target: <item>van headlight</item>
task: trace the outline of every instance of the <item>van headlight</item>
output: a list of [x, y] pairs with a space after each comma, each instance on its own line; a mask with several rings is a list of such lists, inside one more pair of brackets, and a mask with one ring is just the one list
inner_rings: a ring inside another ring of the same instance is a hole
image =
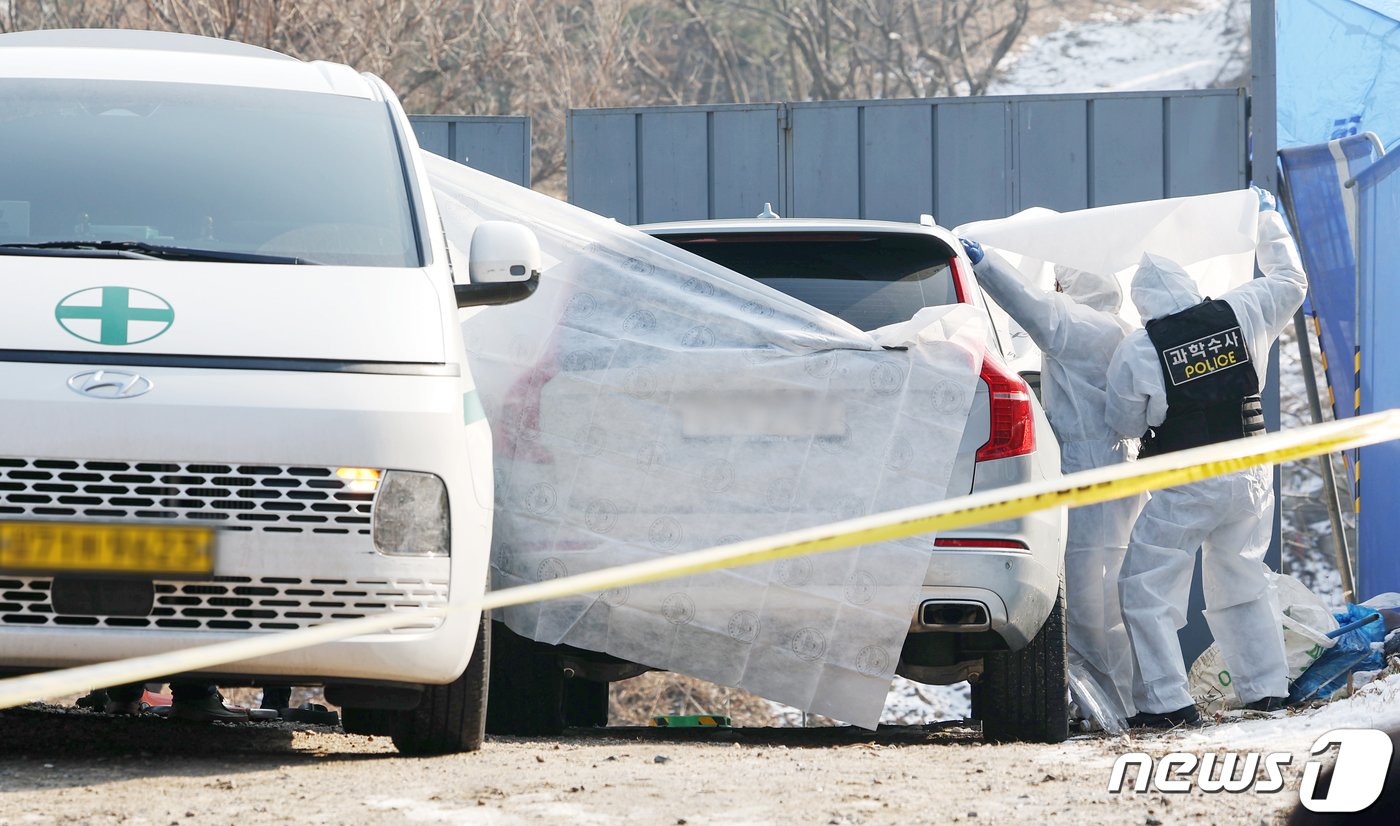
[[402, 471], [388, 471], [380, 484], [373, 511], [372, 534], [376, 549], [383, 554], [401, 556], [450, 556], [450, 522], [447, 491], [443, 480], [433, 474]]

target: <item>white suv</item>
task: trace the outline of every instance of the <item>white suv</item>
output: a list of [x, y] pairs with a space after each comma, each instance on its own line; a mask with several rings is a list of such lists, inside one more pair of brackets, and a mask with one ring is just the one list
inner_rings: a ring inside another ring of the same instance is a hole
[[[1067, 737], [1067, 698], [1062, 570], [1066, 513], [1061, 507], [1008, 521], [940, 534], [932, 544], [921, 601], [911, 621], [897, 672], [930, 685], [972, 680], [974, 711], [989, 738], [1058, 741]], [[920, 223], [818, 219], [774, 219], [710, 220], [638, 226], [639, 230], [746, 275], [867, 330], [906, 320], [923, 307], [959, 303], [988, 308], [957, 238], [928, 219]], [[496, 662], [488, 730], [500, 733], [546, 733], [564, 726], [606, 722], [606, 683], [646, 670], [599, 653], [530, 642], [496, 624]], [[1026, 379], [1005, 367], [1002, 343], [989, 315], [989, 332], [977, 395], [966, 424], [948, 493], [950, 497], [1059, 475], [1059, 451], [1049, 424]]]
[[[341, 65], [302, 61], [255, 47], [192, 36], [126, 31], [51, 31], [0, 35], [0, 360], [0, 673], [24, 673], [149, 654], [374, 614], [464, 602], [485, 589], [493, 503], [490, 435], [464, 357], [458, 308], [524, 299], [537, 285], [539, 246], [525, 227], [495, 221], [477, 228], [468, 260], [452, 260], [409, 122], [384, 82]], [[389, 734], [405, 752], [475, 750], [482, 740], [489, 624], [464, 611], [386, 633], [230, 664], [194, 676], [224, 685], [325, 684], [350, 731]]]

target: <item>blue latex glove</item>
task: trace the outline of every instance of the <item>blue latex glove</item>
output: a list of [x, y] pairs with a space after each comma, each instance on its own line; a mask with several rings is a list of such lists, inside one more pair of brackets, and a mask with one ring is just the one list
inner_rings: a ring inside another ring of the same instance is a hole
[[1251, 186], [1258, 197], [1259, 201], [1259, 212], [1272, 211], [1277, 209], [1275, 196], [1270, 192], [1257, 186]]
[[960, 241], [969, 259], [973, 265], [980, 263], [985, 256], [982, 246], [977, 242], [973, 240], [965, 238], [959, 238]]

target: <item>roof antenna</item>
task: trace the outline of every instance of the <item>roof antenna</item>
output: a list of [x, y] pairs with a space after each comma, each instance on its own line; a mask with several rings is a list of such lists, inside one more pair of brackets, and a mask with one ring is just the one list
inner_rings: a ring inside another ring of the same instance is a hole
[[777, 219], [782, 217], [772, 210], [771, 202], [765, 202], [763, 211], [755, 218], [762, 219]]

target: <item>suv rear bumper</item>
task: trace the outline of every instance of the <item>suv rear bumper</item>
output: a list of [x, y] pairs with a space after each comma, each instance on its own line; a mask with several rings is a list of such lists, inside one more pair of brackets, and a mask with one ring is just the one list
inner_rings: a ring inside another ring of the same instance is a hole
[[[982, 674], [984, 654], [994, 651], [1018, 651], [1031, 643], [1052, 611], [1059, 591], [1066, 534], [1067, 511], [1062, 507], [1039, 511], [1014, 519], [939, 534], [939, 539], [957, 540], [956, 548], [930, 544], [930, 559], [919, 601], [915, 607], [898, 673], [927, 684], [950, 684]], [[1034, 405], [1038, 450], [1033, 454], [975, 463], [973, 492], [982, 492], [1059, 475], [1060, 452], [1039, 404]]]
[[[936, 549], [909, 631], [913, 634], [930, 633], [970, 633], [989, 630], [1001, 637], [1009, 649], [1017, 650], [1029, 644], [1051, 611], [1058, 588], [1059, 570], [1047, 566], [1029, 552], [991, 549]], [[946, 623], [931, 623], [926, 607], [964, 604], [985, 607], [985, 624], [969, 623], [965, 628], [956, 628]]]

